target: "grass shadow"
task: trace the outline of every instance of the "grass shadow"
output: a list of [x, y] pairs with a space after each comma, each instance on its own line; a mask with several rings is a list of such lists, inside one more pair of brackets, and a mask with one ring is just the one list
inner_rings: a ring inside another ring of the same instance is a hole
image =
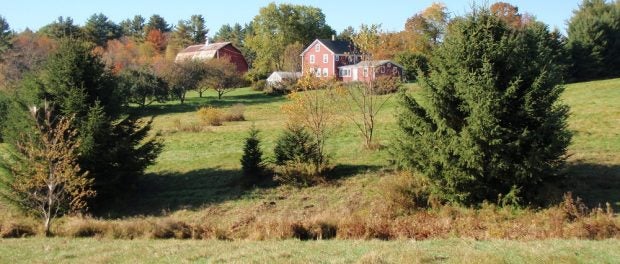
[[373, 165], [346, 164], [337, 164], [333, 169], [329, 171], [328, 176], [327, 174], [329, 180], [338, 180], [347, 178], [368, 172], [375, 172], [383, 168], [383, 166]]
[[620, 211], [620, 165], [611, 165], [587, 163], [568, 163], [566, 171], [569, 178], [566, 184], [566, 191], [572, 191], [574, 195], [580, 197], [588, 206], [596, 206], [600, 205], [605, 207], [605, 203], [609, 202], [613, 207], [616, 212]]
[[223, 108], [232, 106], [236, 104], [243, 104], [247, 106], [254, 105], [282, 102], [286, 100], [286, 96], [281, 96], [269, 95], [261, 93], [246, 93], [242, 94], [224, 95], [222, 99], [213, 96], [197, 97], [188, 97], [183, 105], [176, 101], [172, 101], [167, 103], [150, 105], [143, 108], [132, 108], [133, 113], [139, 117], [163, 115], [179, 113], [192, 112], [203, 106], [211, 106], [219, 108]]
[[255, 187], [246, 185], [240, 170], [235, 170], [216, 168], [207, 168], [185, 172], [172, 172], [148, 173], [138, 179], [134, 193], [125, 198], [120, 204], [112, 204], [96, 213], [99, 217], [110, 218], [118, 218], [144, 215], [159, 216], [182, 209], [191, 210], [196, 210], [206, 206], [240, 198]]

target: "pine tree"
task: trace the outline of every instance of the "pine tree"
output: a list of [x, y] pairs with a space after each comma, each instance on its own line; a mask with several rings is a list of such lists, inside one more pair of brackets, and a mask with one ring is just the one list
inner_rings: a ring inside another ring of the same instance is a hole
[[501, 194], [520, 192], [527, 201], [535, 198], [537, 187], [546, 181], [557, 179], [558, 171], [565, 159], [565, 153], [571, 137], [567, 129], [568, 107], [557, 102], [563, 89], [561, 85], [562, 65], [557, 63], [559, 54], [555, 46], [557, 41], [552, 38], [546, 26], [540, 23], [533, 23], [522, 29], [511, 27], [486, 9], [478, 9], [465, 17], [457, 18], [451, 26], [443, 42], [433, 53], [428, 76], [420, 76], [420, 85], [425, 90], [428, 101], [422, 105], [410, 95], [402, 94], [401, 111], [398, 115], [399, 135], [392, 149], [392, 153], [396, 163], [404, 167], [420, 171], [434, 183], [435, 191], [447, 200], [460, 203], [473, 204], [486, 200], [495, 202]]
[[245, 139], [245, 143], [243, 151], [243, 155], [241, 159], [241, 164], [243, 173], [247, 178], [251, 178], [254, 180], [260, 180], [262, 175], [264, 175], [264, 167], [262, 159], [262, 151], [260, 148], [260, 140], [258, 136], [259, 130], [252, 126], [249, 131], [248, 137]]
[[571, 75], [576, 81], [610, 77], [616, 77], [620, 76], [620, 1], [608, 3], [604, 0], [584, 0], [569, 21], [567, 30], [568, 36], [567, 46], [570, 52], [572, 63]]

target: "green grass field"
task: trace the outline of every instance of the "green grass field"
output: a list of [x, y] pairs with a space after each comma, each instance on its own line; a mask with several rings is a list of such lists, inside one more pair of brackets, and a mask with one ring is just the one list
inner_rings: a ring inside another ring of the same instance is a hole
[[[166, 145], [156, 164], [148, 168], [147, 174], [139, 179], [137, 186], [139, 192], [125, 201], [107, 208], [95, 208], [104, 219], [171, 216], [189, 222], [208, 222], [220, 225], [242, 222], [248, 214], [275, 218], [300, 219], [368, 211], [381, 202], [384, 195], [380, 187], [389, 173], [384, 170], [389, 156], [386, 150], [369, 151], [362, 148], [362, 141], [353, 125], [343, 121], [328, 143], [334, 170], [328, 183], [302, 189], [285, 186], [270, 186], [250, 187], [240, 184], [242, 178], [239, 161], [242, 154], [243, 140], [252, 124], [261, 130], [262, 147], [267, 157], [271, 156], [275, 140], [285, 126], [286, 117], [279, 108], [287, 101], [286, 97], [265, 95], [245, 88], [236, 90], [217, 100], [215, 93], [206, 93], [204, 99], [191, 92], [184, 106], [174, 102], [149, 106], [141, 112], [145, 117], [154, 116], [154, 128], [164, 135]], [[147, 262], [346, 262], [372, 263], [411, 262], [511, 262], [611, 263], [620, 258], [620, 244], [617, 240], [597, 241], [572, 240], [522, 241], [491, 241], [479, 242], [462, 239], [433, 240], [420, 242], [400, 241], [357, 241], [345, 240], [302, 242], [293, 240], [256, 242], [241, 241], [119, 240], [97, 239], [32, 238], [0, 241], [0, 263], [16, 259], [36, 263], [59, 262]], [[620, 79], [610, 80], [567, 85], [562, 100], [571, 107], [569, 126], [574, 135], [566, 170], [569, 180], [561, 185], [564, 191], [572, 191], [590, 205], [609, 203], [620, 209], [620, 90]], [[196, 111], [200, 106], [215, 106], [225, 109], [239, 103], [244, 104], [246, 121], [228, 122], [218, 127], [205, 127], [199, 132], [176, 131], [175, 124], [190, 125], [198, 122]], [[394, 115], [396, 104], [394, 96], [379, 116], [377, 139], [386, 146], [396, 128]], [[420, 93], [413, 84], [411, 88], [419, 98]]]
[[55, 239], [28, 239], [0, 240], [0, 262], [5, 263], [236, 263], [616, 263], [620, 257], [620, 244], [617, 240], [594, 241], [575, 240], [517, 241], [494, 240], [490, 241], [479, 241], [459, 239], [416, 241], [357, 241], [353, 240], [299, 241], [295, 240], [250, 242], [242, 241], [148, 240], [120, 240], [70, 239], [53, 238]]

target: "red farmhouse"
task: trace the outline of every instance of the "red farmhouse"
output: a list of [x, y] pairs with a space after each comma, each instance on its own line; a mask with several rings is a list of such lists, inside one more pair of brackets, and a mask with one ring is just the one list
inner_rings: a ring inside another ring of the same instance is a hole
[[362, 57], [357, 53], [352, 43], [348, 41], [336, 40], [333, 36], [332, 39], [317, 39], [310, 44], [301, 54], [302, 60], [302, 70], [303, 74], [314, 73], [317, 77], [328, 78], [340, 78], [338, 68], [339, 67], [358, 63]]
[[190, 46], [180, 52], [175, 58], [175, 62], [191, 59], [196, 60], [207, 60], [215, 58], [228, 58], [229, 61], [236, 65], [238, 72], [243, 73], [247, 72], [249, 67], [247, 62], [240, 50], [235, 47], [229, 42], [214, 43], [210, 44], [208, 41], [204, 44]]

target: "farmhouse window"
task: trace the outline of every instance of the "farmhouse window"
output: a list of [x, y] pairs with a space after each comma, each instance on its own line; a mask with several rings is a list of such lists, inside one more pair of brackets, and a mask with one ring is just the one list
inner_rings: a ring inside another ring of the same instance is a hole
[[337, 55], [335, 57], [335, 61], [339, 61], [340, 57], [341, 56]]
[[368, 69], [366, 66], [363, 70], [363, 73], [364, 77], [368, 77]]
[[328, 68], [323, 68], [323, 77], [327, 77], [328, 75]]
[[350, 77], [351, 75], [351, 70], [349, 69], [340, 69], [339, 74], [342, 77]]
[[315, 63], [315, 56], [314, 55], [310, 55], [310, 59], [309, 57], [310, 63]]
[[317, 68], [315, 72], [315, 76], [318, 77], [322, 76], [321, 75], [321, 68]]
[[316, 44], [315, 47], [315, 51], [318, 52], [320, 51], [320, 44]]
[[328, 54], [323, 54], [323, 63], [328, 63], [328, 56], [329, 58]]

